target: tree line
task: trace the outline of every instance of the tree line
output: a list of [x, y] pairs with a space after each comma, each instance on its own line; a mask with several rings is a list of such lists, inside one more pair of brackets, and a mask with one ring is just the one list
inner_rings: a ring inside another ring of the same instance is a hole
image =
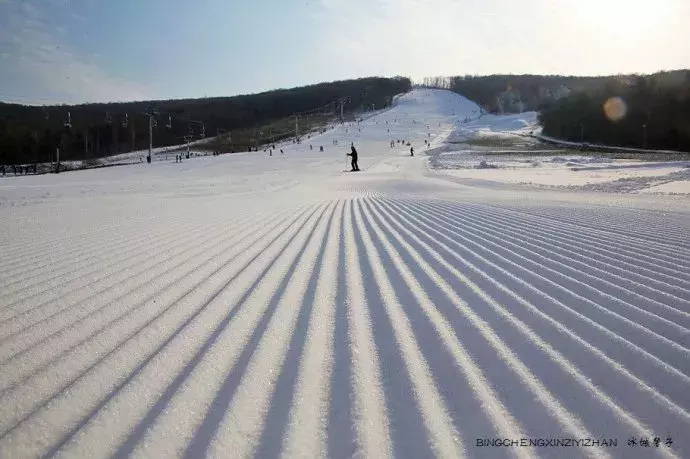
[[[484, 76], [455, 76], [450, 78], [449, 89], [468, 98], [478, 104], [488, 113], [507, 113], [523, 111], [537, 111], [542, 104], [564, 97], [572, 91], [588, 91], [599, 87], [604, 84], [608, 77], [589, 77], [546, 75], [499, 75]], [[514, 101], [521, 104], [509, 104]]]
[[[524, 111], [538, 111], [544, 134], [564, 140], [640, 148], [690, 151], [690, 70], [685, 70], [659, 72], [651, 75], [623, 75], [588, 77], [548, 75], [504, 75], [437, 77], [424, 79], [421, 85], [452, 90], [475, 102], [488, 113], [514, 113]], [[604, 109], [606, 102], [617, 98], [622, 102], [625, 112], [621, 118], [607, 116]]]
[[577, 142], [594, 143], [635, 148], [690, 151], [690, 71], [666, 72], [652, 75], [610, 79], [598, 89], [575, 92], [560, 100], [544, 104], [540, 109], [539, 120], [543, 127], [543, 133], [557, 138]]
[[411, 81], [405, 77], [385, 78], [374, 77], [323, 83], [289, 89], [279, 89], [257, 94], [213, 98], [82, 104], [78, 105], [32, 106], [0, 103], [0, 164], [12, 164], [52, 162], [59, 146], [61, 160], [85, 160], [147, 148], [149, 143], [149, 129], [147, 112], [155, 110], [158, 114], [153, 132], [154, 148], [182, 144], [187, 135], [194, 138], [238, 131], [236, 151], [245, 151], [251, 139], [248, 133], [256, 126], [269, 124], [300, 112], [310, 112], [316, 107], [323, 107], [323, 114], [339, 112], [339, 101], [344, 100], [344, 111], [349, 113], [365, 107], [379, 109], [391, 104], [393, 96], [411, 90]]

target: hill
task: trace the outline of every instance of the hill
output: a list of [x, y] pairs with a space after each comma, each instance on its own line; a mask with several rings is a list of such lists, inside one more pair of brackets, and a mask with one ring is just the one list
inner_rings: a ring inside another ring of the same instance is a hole
[[250, 144], [255, 144], [262, 125], [268, 126], [282, 120], [278, 125], [285, 125], [285, 118], [299, 112], [307, 116], [334, 117], [342, 99], [344, 104], [343, 111], [350, 113], [367, 108], [381, 108], [390, 104], [395, 95], [409, 90], [411, 86], [409, 79], [397, 77], [393, 78], [367, 78], [316, 84], [297, 88], [276, 90], [257, 94], [197, 99], [141, 101], [136, 102], [49, 106], [41, 107], [0, 103], [0, 164], [50, 162], [54, 156], [56, 147], [61, 146], [61, 159], [91, 159], [141, 149], [148, 148], [148, 110], [155, 110], [159, 113], [154, 128], [153, 142], [155, 147], [181, 144], [187, 135], [195, 139], [230, 132], [233, 136], [233, 151], [246, 150]]
[[[594, 77], [523, 75], [459, 76], [447, 78], [429, 78], [424, 81], [425, 86], [449, 89], [468, 98], [490, 113], [520, 113], [524, 111], [538, 111], [544, 134], [569, 141], [603, 143], [611, 145], [640, 148], [690, 150], [690, 70], [677, 70], [649, 75], [619, 75]], [[625, 113], [613, 120], [605, 111], [605, 104], [612, 99], [623, 101]]]

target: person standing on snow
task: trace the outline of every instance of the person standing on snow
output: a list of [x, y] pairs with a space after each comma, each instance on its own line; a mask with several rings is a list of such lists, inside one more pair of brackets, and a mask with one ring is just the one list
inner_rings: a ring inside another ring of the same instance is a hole
[[410, 152], [411, 152], [411, 156], [414, 156], [414, 149], [415, 148], [411, 147]]
[[351, 171], [358, 171], [360, 170], [357, 163], [358, 159], [358, 154], [355, 148], [353, 143], [352, 142], [351, 149], [351, 153], [347, 154], [347, 156], [351, 156], [352, 158], [351, 163], [352, 167]]

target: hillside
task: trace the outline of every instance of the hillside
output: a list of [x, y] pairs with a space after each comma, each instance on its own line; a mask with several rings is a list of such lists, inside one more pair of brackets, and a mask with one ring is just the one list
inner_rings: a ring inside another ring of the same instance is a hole
[[[690, 70], [677, 70], [646, 75], [621, 75], [590, 77], [526, 75], [459, 76], [447, 78], [429, 78], [424, 81], [425, 86], [449, 89], [477, 103], [486, 113], [521, 113], [525, 111], [540, 111], [539, 121], [543, 126], [545, 134], [568, 141], [599, 143], [616, 146], [690, 151]], [[621, 98], [626, 111], [619, 119], [613, 119], [605, 113], [605, 104], [612, 98]]]
[[[0, 164], [48, 162], [53, 160], [56, 147], [61, 146], [61, 159], [88, 159], [148, 148], [148, 119], [144, 112], [155, 109], [158, 113], [154, 130], [154, 147], [182, 144], [186, 135], [196, 139], [224, 133], [232, 133], [234, 151], [245, 151], [249, 145], [257, 142], [262, 126], [267, 126], [264, 140], [268, 140], [270, 125], [298, 113], [308, 116], [335, 117], [339, 110], [339, 102], [343, 100], [345, 113], [388, 106], [395, 95], [409, 90], [411, 85], [407, 78], [369, 78], [322, 83], [298, 88], [276, 90], [257, 94], [218, 98], [143, 101], [120, 103], [49, 106], [41, 107], [0, 103]], [[294, 119], [290, 131], [294, 136]], [[71, 126], [64, 126], [68, 119]]]

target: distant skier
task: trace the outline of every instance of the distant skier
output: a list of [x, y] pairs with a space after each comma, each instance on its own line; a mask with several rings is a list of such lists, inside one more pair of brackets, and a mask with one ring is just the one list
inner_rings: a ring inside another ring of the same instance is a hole
[[313, 151], [313, 146], [311, 143], [309, 147], [311, 151], [312, 149]]
[[414, 154], [414, 148], [412, 147], [410, 149], [411, 155], [413, 158]]
[[351, 156], [352, 157], [351, 164], [352, 168], [351, 171], [360, 171], [359, 167], [358, 166], [358, 154], [355, 148], [353, 143], [352, 142], [351, 149], [351, 153], [348, 153], [347, 156]]
[[320, 147], [319, 151], [322, 152], [324, 151], [323, 146], [320, 146]]
[[284, 153], [283, 149], [280, 149], [280, 152], [282, 156]]

